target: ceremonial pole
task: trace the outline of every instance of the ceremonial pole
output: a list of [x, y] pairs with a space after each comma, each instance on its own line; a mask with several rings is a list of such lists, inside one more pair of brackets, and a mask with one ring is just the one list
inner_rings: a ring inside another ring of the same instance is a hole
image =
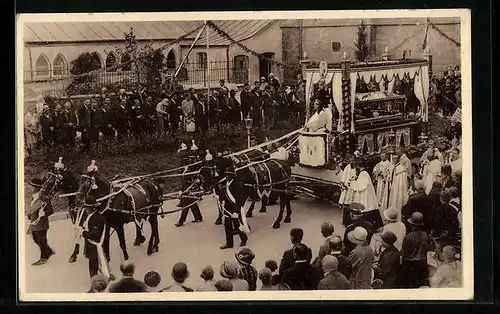
[[207, 82], [208, 80], [207, 89], [207, 100], [208, 98], [207, 107], [208, 108], [207, 113], [208, 129], [210, 129], [210, 96], [211, 98], [210, 91], [210, 84], [211, 80], [210, 73], [210, 64], [209, 59], [210, 61], [209, 54], [209, 27], [207, 27], [207, 21], [205, 21], [206, 37], [206, 50], [207, 74]]

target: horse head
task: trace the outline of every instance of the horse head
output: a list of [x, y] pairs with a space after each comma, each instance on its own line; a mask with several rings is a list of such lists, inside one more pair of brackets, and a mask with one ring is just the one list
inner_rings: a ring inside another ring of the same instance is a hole
[[43, 180], [43, 183], [39, 191], [39, 196], [40, 200], [45, 201], [47, 201], [54, 194], [60, 191], [62, 186], [63, 180], [63, 176], [62, 174], [49, 171]]
[[82, 198], [88, 195], [92, 194], [97, 197], [101, 197], [110, 193], [111, 187], [111, 183], [101, 175], [98, 171], [94, 170], [95, 171], [89, 171], [80, 175], [80, 180], [79, 184], [78, 197]]

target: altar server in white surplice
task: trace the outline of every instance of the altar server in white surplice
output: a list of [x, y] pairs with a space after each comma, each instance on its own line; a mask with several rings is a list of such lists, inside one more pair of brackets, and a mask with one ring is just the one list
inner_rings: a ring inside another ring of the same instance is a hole
[[440, 180], [442, 162], [439, 159], [433, 152], [427, 153], [427, 162], [424, 161], [423, 174], [423, 178], [425, 186], [425, 191], [428, 196], [432, 188], [434, 182]]
[[387, 209], [389, 198], [389, 192], [391, 185], [392, 173], [394, 166], [388, 159], [386, 153], [381, 153], [381, 161], [374, 167], [373, 172], [373, 177], [376, 182], [376, 190], [377, 198], [381, 211], [385, 211]]
[[392, 176], [392, 183], [390, 191], [389, 203], [388, 207], [394, 209], [398, 211], [398, 220], [401, 221], [401, 210], [404, 205], [408, 202], [409, 196], [408, 173], [408, 169], [405, 163], [401, 161], [399, 155], [394, 155], [393, 158], [394, 168]]
[[359, 165], [359, 173], [355, 181], [351, 181], [348, 190], [352, 191], [352, 196], [351, 203], [358, 203], [363, 205], [366, 211], [371, 211], [379, 208], [376, 193], [370, 176], [363, 166]]
[[343, 211], [342, 225], [347, 226], [350, 221], [350, 211], [349, 206], [352, 202], [352, 190], [348, 189], [350, 183], [356, 180], [357, 176], [355, 162], [352, 158], [349, 164], [345, 166], [345, 167], [342, 173], [341, 180], [341, 194], [339, 198], [339, 204]]
[[314, 109], [315, 111], [307, 123], [307, 128], [309, 132], [322, 132], [326, 130], [327, 128], [327, 114], [325, 110], [324, 109], [324, 104], [318, 99], [316, 99], [314, 103]]

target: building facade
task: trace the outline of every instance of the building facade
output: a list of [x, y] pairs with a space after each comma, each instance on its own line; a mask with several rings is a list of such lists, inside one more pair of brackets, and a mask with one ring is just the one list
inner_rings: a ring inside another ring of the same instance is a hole
[[[247, 20], [213, 21], [217, 28], [230, 36], [235, 41], [230, 41], [212, 28], [208, 29], [210, 50], [207, 58], [206, 31], [202, 32], [198, 41], [179, 70], [178, 77], [183, 85], [189, 87], [204, 88], [218, 85], [220, 79], [233, 84], [253, 83], [272, 72], [281, 82], [292, 83], [300, 70], [300, 62], [305, 52], [310, 60], [334, 62], [339, 61], [345, 51], [350, 59], [354, 59], [359, 19], [311, 19], [307, 20]], [[102, 69], [100, 76], [104, 85], [125, 79], [130, 80], [138, 79], [128, 66], [111, 71], [105, 69], [122, 61], [116, 50], [124, 47], [124, 34], [133, 29], [139, 46], [149, 44], [155, 49], [162, 47], [205, 23], [201, 21], [170, 21], [166, 22], [88, 22], [66, 23], [33, 23], [24, 25], [24, 70], [25, 94], [27, 98], [48, 90], [63, 90], [71, 81], [69, 77], [71, 62], [84, 52], [92, 53]], [[426, 19], [364, 19], [371, 59], [379, 57], [386, 51], [394, 58], [421, 58], [424, 52], [423, 43], [427, 32], [426, 44], [433, 57], [433, 72], [438, 75], [448, 67], [460, 64], [460, 48], [453, 41], [443, 37], [442, 33], [458, 42], [460, 38], [460, 20], [451, 18], [429, 19], [440, 31], [432, 27], [427, 28]], [[165, 75], [173, 75], [188, 53], [196, 35], [195, 33], [167, 47], [162, 52], [166, 63]], [[244, 50], [236, 42], [242, 44], [257, 54]], [[279, 66], [274, 61], [284, 64]]]

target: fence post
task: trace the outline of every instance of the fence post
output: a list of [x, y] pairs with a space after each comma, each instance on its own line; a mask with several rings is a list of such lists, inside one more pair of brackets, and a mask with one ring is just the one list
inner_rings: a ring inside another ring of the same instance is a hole
[[230, 69], [229, 54], [229, 46], [226, 50], [226, 60], [227, 76], [227, 81], [229, 84], [230, 80], [230, 71], [229, 67]]

